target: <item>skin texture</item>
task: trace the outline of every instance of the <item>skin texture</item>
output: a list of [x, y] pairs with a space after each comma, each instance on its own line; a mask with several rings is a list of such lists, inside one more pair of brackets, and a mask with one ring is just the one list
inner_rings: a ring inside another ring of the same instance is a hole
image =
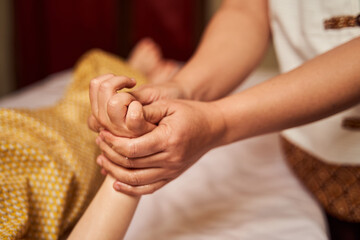
[[[212, 121], [214, 116], [220, 114], [220, 112], [207, 103], [186, 101], [186, 100], [167, 101], [163, 100], [155, 103], [144, 108], [146, 112], [151, 112], [154, 121], [156, 118], [161, 119], [158, 125], [153, 131], [138, 138], [125, 138], [117, 137], [105, 130], [100, 132], [99, 146], [103, 153], [99, 158], [98, 163], [111, 175], [120, 180], [113, 185], [116, 190], [122, 190], [128, 194], [134, 195], [151, 193], [178, 176], [198, 160], [205, 153], [215, 146], [215, 139], [221, 138], [223, 127]], [[159, 139], [163, 140], [160, 142], [156, 141]]]
[[121, 76], [115, 76], [111, 74], [106, 74], [93, 79], [90, 84], [90, 99], [92, 111], [92, 115], [88, 121], [92, 130], [98, 130], [102, 128], [105, 128], [118, 136], [127, 137], [136, 137], [148, 132], [155, 128], [155, 125], [144, 120], [144, 115], [142, 110], [142, 106], [131, 94], [124, 92], [117, 93], [117, 91], [123, 88], [130, 88], [135, 86], [136, 80]]
[[243, 1], [233, 0], [224, 0], [222, 5], [209, 24], [195, 53], [180, 71], [171, 79], [163, 83], [153, 84], [149, 84], [134, 91], [132, 94], [138, 101], [145, 105], [161, 99], [186, 99], [207, 101], [217, 99], [226, 95], [230, 92], [249, 75], [263, 57], [268, 45], [270, 33], [267, 4], [266, 0]]
[[[145, 121], [142, 106], [132, 95], [122, 92], [117, 94], [117, 90], [127, 87], [133, 87], [136, 83], [133, 79], [107, 74], [92, 80], [90, 88], [90, 98], [93, 115], [88, 119], [88, 123], [92, 130], [97, 131], [106, 128], [111, 130], [121, 136], [125, 136], [129, 137], [140, 136], [154, 129], [155, 125], [149, 122]], [[133, 197], [122, 193], [116, 192], [113, 188], [114, 178], [108, 175], [86, 211], [70, 234], [68, 239], [122, 239], [124, 236], [133, 216], [140, 197]], [[161, 65], [171, 61], [160, 61], [159, 50], [153, 42], [146, 38], [136, 46], [129, 60], [129, 64], [145, 74], [150, 74], [154, 77], [158, 78], [157, 74], [161, 74], [160, 80], [168, 76], [169, 67], [162, 71], [155, 70]], [[144, 54], [148, 57], [144, 59]], [[107, 174], [103, 169], [103, 174]], [[140, 69], [144, 67], [147, 69]]]
[[107, 176], [101, 187], [92, 201], [88, 208], [71, 233], [68, 238], [70, 240], [76, 240], [80, 239], [95, 240], [102, 239], [113, 240], [123, 239], [127, 229], [133, 216], [139, 200], [139, 197], [133, 197], [114, 191], [112, 185], [114, 180], [111, 176]]
[[200, 44], [194, 55], [184, 67], [174, 78], [172, 81], [178, 83], [183, 90], [185, 98], [193, 100], [209, 101], [223, 97], [229, 93], [249, 75], [261, 60], [267, 48], [270, 35], [270, 30], [268, 16], [267, 0], [262, 0], [248, 1], [226, 0], [222, 5], [211, 21], [204, 34]]
[[[123, 88], [133, 88], [136, 83], [133, 79], [109, 74], [98, 77], [90, 82], [90, 99], [93, 113], [88, 122], [91, 129], [100, 133], [96, 141], [103, 153], [96, 160], [107, 176], [99, 191], [71, 234], [68, 239], [119, 239], [123, 238], [139, 201], [139, 195], [152, 193], [177, 177], [190, 167], [204, 154], [212, 148], [250, 137], [296, 126], [320, 119], [345, 109], [360, 102], [360, 38], [355, 39], [309, 61], [290, 72], [278, 76], [266, 82], [235, 95], [224, 97], [249, 74], [260, 60], [268, 42], [269, 30], [266, 1], [262, 0], [246, 1], [226, 0], [207, 29], [198, 50], [186, 65], [170, 80], [169, 69], [165, 69], [166, 79], [142, 87], [130, 93], [116, 93]], [[154, 44], [147, 40], [142, 44], [148, 54], [153, 54], [153, 60], [160, 61]], [[148, 65], [134, 57], [132, 60], [149, 70]]]
[[[106, 127], [100, 130], [99, 145], [103, 152], [98, 162], [108, 173], [118, 180], [114, 185], [115, 190], [134, 195], [138, 195], [152, 193], [177, 177], [193, 164], [204, 154], [212, 148], [254, 136], [297, 126], [326, 117], [354, 105], [360, 101], [360, 56], [360, 38], [355, 39], [309, 61], [292, 71], [278, 76], [268, 81], [236, 95], [224, 97], [249, 74], [260, 60], [268, 41], [269, 29], [266, 1], [229, 1], [225, 2], [209, 26], [197, 51], [187, 65], [168, 83], [145, 86], [130, 94], [140, 103], [147, 106], [142, 107], [143, 117], [140, 121], [151, 123], [157, 127], [145, 129], [144, 124], [139, 129], [148, 133], [134, 138], [120, 135]], [[103, 104], [99, 104], [102, 113], [112, 111]], [[114, 109], [121, 108], [124, 103], [119, 101]], [[104, 88], [92, 94], [103, 94]], [[177, 98], [182, 98], [190, 100], [173, 100]], [[219, 52], [218, 46], [221, 46], [221, 56]]]

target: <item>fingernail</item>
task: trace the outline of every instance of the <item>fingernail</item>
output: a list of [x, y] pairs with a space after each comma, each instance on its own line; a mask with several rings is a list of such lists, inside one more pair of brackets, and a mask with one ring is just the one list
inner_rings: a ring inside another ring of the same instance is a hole
[[114, 184], [114, 188], [116, 191], [120, 191], [122, 188], [123, 185], [124, 187], [124, 184], [118, 181], [117, 180]]
[[135, 83], [136, 83], [136, 80], [134, 78], [130, 78], [131, 81]]
[[99, 136], [97, 136], [95, 141], [97, 145], [98, 144], [99, 145], [102, 140], [103, 139]]

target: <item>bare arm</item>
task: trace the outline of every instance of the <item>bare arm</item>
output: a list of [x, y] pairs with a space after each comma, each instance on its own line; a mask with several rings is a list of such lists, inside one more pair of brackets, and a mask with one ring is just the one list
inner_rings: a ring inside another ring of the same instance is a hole
[[[153, 192], [178, 176], [198, 160], [201, 156], [212, 148], [250, 137], [297, 126], [317, 120], [341, 111], [359, 102], [360, 98], [360, 38], [357, 38], [309, 61], [291, 72], [281, 75], [241, 93], [212, 102], [205, 102], [178, 100], [166, 100], [155, 102], [146, 107], [158, 112], [159, 125], [148, 134], [132, 139], [117, 137], [106, 131], [102, 132], [103, 146], [110, 145], [118, 154], [108, 152], [109, 159], [103, 161], [103, 167], [123, 184], [118, 185], [117, 191], [138, 195]], [[234, 32], [229, 35], [218, 35], [223, 28], [227, 33], [232, 25], [235, 32], [236, 25], [225, 16], [236, 11], [236, 16], [243, 14], [239, 9], [225, 8], [225, 4], [209, 27], [198, 51], [187, 65], [174, 80], [188, 90], [187, 98], [198, 100], [213, 100], [223, 96], [256, 65], [265, 47], [268, 36], [268, 30], [254, 30], [265, 27], [260, 24], [248, 30], [253, 37], [243, 41], [226, 42], [228, 37], [233, 35], [242, 38]], [[131, 172], [118, 168], [113, 162], [125, 167], [131, 166], [132, 169], [139, 169]], [[136, 160], [129, 164], [124, 156]], [[262, 5], [256, 1], [243, 1]], [[246, 40], [253, 39], [253, 45]], [[245, 21], [235, 21], [240, 25]], [[212, 57], [221, 52], [218, 58]], [[261, 15], [258, 11], [251, 13]], [[232, 0], [228, 4], [236, 4]], [[239, 44], [234, 48], [231, 44]], [[107, 152], [104, 146], [102, 151]], [[221, 45], [217, 41], [223, 41]]]
[[200, 44], [195, 54], [179, 73], [174, 77], [173, 81], [179, 84], [184, 91], [186, 98], [196, 100], [213, 100], [224, 96], [231, 91], [254, 69], [261, 59], [267, 47], [270, 33], [268, 17], [267, 1], [261, 0], [244, 1], [234, 0], [226, 0], [216, 14], [207, 28]]
[[108, 175], [90, 205], [73, 230], [68, 239], [85, 239], [90, 240], [105, 239], [109, 240], [113, 239], [115, 240], [122, 239], [124, 236], [132, 218], [139, 200], [139, 197], [134, 197], [126, 195], [122, 193], [116, 192], [113, 188], [114, 179]]
[[[352, 106], [360, 101], [360, 38], [357, 38], [307, 62], [298, 68], [288, 73], [280, 75], [268, 81], [243, 92], [212, 102], [204, 102], [180, 100], [169, 100], [159, 101], [147, 106], [146, 109], [154, 108], [152, 111], [158, 111], [159, 125], [151, 132], [138, 138], [129, 139], [116, 137], [106, 131], [102, 133], [104, 141], [120, 154], [118, 158], [114, 153], [109, 153], [108, 156], [116, 156], [111, 160], [123, 166], [121, 155], [137, 159], [132, 162], [131, 168], [145, 168], [136, 172], [123, 171], [108, 160], [103, 161], [103, 167], [123, 184], [118, 186], [117, 190], [130, 194], [138, 194], [151, 193], [178, 176], [198, 160], [201, 156], [212, 148], [239, 140], [300, 125], [323, 118]], [[135, 178], [137, 181], [128, 181]]]
[[349, 42], [311, 60], [294, 70], [276, 77], [264, 83], [254, 87], [242, 93], [219, 100], [215, 103], [222, 112], [226, 123], [226, 128], [231, 130], [226, 132], [224, 142], [227, 143], [253, 136], [297, 126], [321, 119], [328, 116], [341, 111], [351, 106], [360, 101], [360, 37]]

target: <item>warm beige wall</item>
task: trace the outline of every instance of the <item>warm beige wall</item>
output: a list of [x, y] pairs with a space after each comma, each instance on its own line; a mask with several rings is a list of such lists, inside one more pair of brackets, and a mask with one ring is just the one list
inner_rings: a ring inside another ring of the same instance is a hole
[[12, 7], [12, 0], [0, 0], [0, 96], [4, 95], [14, 89], [15, 85], [14, 75], [13, 56], [13, 42], [12, 35], [13, 37], [12, 31], [13, 27], [12, 20], [13, 19], [12, 12], [13, 14]]
[[[263, 69], [276, 70], [278, 69], [278, 66], [274, 49], [273, 44], [270, 44], [269, 48], [262, 62], [259, 67], [259, 68]], [[206, 2], [207, 4], [206, 14], [207, 20], [210, 20], [212, 15], [214, 14], [220, 5], [222, 1], [223, 0], [209, 0]]]

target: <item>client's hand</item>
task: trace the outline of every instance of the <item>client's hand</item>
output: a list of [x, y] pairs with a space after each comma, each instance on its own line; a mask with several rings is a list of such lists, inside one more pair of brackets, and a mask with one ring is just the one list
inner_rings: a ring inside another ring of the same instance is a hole
[[139, 136], [152, 130], [156, 125], [153, 124], [145, 120], [141, 102], [136, 101], [135, 97], [128, 93], [124, 92], [117, 92], [124, 88], [130, 88], [134, 87], [136, 83], [134, 79], [122, 76], [115, 76], [111, 74], [106, 75], [100, 76], [92, 80], [90, 84], [90, 92], [89, 92], [92, 111], [92, 114], [88, 120], [88, 124], [91, 130], [98, 132], [101, 129], [106, 129], [115, 135], [125, 137], [134, 137]]
[[134, 87], [136, 83], [135, 80], [125, 77], [115, 76], [112, 74], [106, 74], [93, 79], [90, 84], [90, 89], [89, 93], [92, 110], [92, 114], [87, 121], [90, 129], [98, 133], [100, 129], [107, 129], [114, 134], [120, 136], [125, 136], [130, 137], [139, 136], [153, 129], [154, 125], [144, 122], [143, 113], [141, 110], [141, 104], [146, 105], [161, 99], [170, 99], [185, 98], [184, 93], [177, 83], [170, 82], [158, 84], [146, 84], [131, 92], [131, 94], [122, 92], [117, 94], [117, 91], [126, 88], [130, 88]]
[[219, 145], [222, 143], [225, 126], [219, 107], [213, 103], [204, 103], [192, 101], [176, 100], [161, 100], [144, 107], [145, 116], [150, 116], [152, 122], [159, 122], [157, 127], [150, 132], [137, 138], [130, 138], [118, 137], [105, 130], [101, 131], [98, 139], [98, 143], [103, 153], [96, 161], [111, 175], [118, 180], [114, 185], [115, 190], [132, 195], [138, 195], [151, 193], [160, 188], [181, 174], [193, 164], [204, 154], [210, 149]]

